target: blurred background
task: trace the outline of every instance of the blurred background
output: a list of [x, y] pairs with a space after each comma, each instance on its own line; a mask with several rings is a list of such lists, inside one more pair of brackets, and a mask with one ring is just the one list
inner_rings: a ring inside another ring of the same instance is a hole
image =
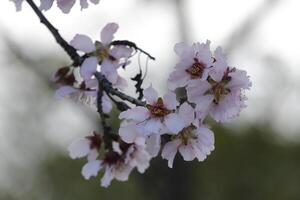
[[[57, 27], [64, 38], [69, 42], [76, 33], [86, 34], [98, 40], [100, 30], [108, 22], [117, 22], [121, 26], [115, 38], [131, 40], [156, 57], [156, 62], [149, 62], [148, 74], [144, 87], [151, 83], [163, 93], [166, 89], [166, 82], [168, 75], [178, 59], [173, 52], [174, 44], [181, 41], [190, 42], [211, 40], [213, 49], [221, 44], [231, 65], [247, 70], [253, 83], [252, 91], [247, 91], [248, 105], [239, 118], [222, 126], [213, 123], [217, 147], [205, 162], [182, 162], [181, 156], [177, 156], [174, 169], [167, 169], [167, 162], [159, 158], [152, 160], [150, 168], [142, 175], [134, 171], [126, 183], [114, 181], [108, 189], [100, 188], [100, 177], [85, 182], [79, 171], [86, 160], [71, 160], [67, 154], [67, 147], [73, 139], [86, 135], [100, 127], [97, 113], [85, 106], [66, 99], [58, 100], [54, 98], [55, 87], [50, 81], [51, 75], [60, 67], [70, 64], [70, 60], [61, 48], [57, 45], [49, 32], [39, 21], [28, 5], [24, 2], [22, 12], [15, 12], [14, 4], [6, 0], [0, 0], [0, 62], [1, 66], [0, 81], [0, 200], [39, 200], [124, 199], [221, 200], [300, 200], [300, 90], [300, 56], [299, 0], [254, 0], [250, 1], [228, 0], [103, 0], [97, 5], [90, 5], [89, 9], [80, 11], [78, 2], [69, 15], [62, 14], [56, 6], [44, 14]], [[136, 59], [128, 70], [120, 72], [127, 78], [134, 76], [138, 70]], [[133, 83], [127, 92], [134, 94]], [[113, 113], [112, 120], [116, 119], [117, 113]]]

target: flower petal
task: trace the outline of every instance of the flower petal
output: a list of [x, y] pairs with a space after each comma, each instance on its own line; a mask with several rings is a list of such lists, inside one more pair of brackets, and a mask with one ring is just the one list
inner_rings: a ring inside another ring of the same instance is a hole
[[185, 161], [190, 161], [194, 159], [195, 157], [195, 155], [192, 148], [190, 144], [186, 145], [183, 145], [179, 147], [179, 151]]
[[75, 3], [75, 0], [57, 0], [57, 5], [61, 10], [62, 12], [66, 14], [70, 12], [71, 9]]
[[114, 38], [114, 34], [118, 29], [119, 28], [118, 24], [114, 23], [110, 23], [108, 24], [102, 29], [101, 34], [101, 41], [105, 46], [109, 44], [113, 39]]
[[164, 106], [168, 109], [171, 110], [175, 110], [176, 108], [179, 104], [179, 103], [176, 98], [176, 94], [174, 92], [168, 91], [163, 97]]
[[95, 51], [95, 46], [92, 41], [88, 36], [79, 34], [76, 34], [74, 38], [70, 41], [70, 45], [72, 46], [76, 49], [84, 52], [85, 53], [90, 53], [94, 51]]
[[55, 97], [59, 99], [60, 99], [68, 95], [73, 93], [78, 92], [78, 89], [75, 88], [70, 86], [63, 86], [61, 87], [55, 91]]
[[101, 73], [113, 84], [115, 84], [117, 82], [118, 76], [117, 70], [117, 66], [110, 61], [111, 60], [105, 59], [104, 59], [101, 64]]
[[121, 127], [119, 129], [119, 134], [122, 140], [126, 142], [127, 143], [133, 143], [140, 134], [140, 133], [137, 128], [135, 124], [123, 125], [121, 123]]
[[141, 122], [149, 118], [150, 114], [148, 110], [145, 107], [139, 106], [133, 108], [123, 112], [119, 114], [119, 119], [129, 119], [139, 122]]
[[112, 173], [112, 167], [108, 166], [106, 166], [104, 175], [101, 180], [101, 186], [107, 188], [110, 184], [114, 177]]
[[84, 80], [88, 80], [93, 76], [97, 69], [97, 67], [98, 61], [96, 57], [90, 57], [86, 59], [85, 59], [80, 68], [80, 73], [82, 77]]
[[146, 149], [149, 154], [153, 157], [156, 157], [158, 155], [161, 145], [161, 136], [158, 134], [151, 134], [146, 140]]
[[113, 106], [111, 101], [107, 94], [105, 93], [103, 93], [102, 100], [102, 109], [104, 113], [110, 113], [112, 109]]
[[175, 140], [174, 140], [165, 144], [162, 151], [162, 158], [168, 160], [168, 167], [171, 168], [173, 167], [173, 162], [179, 146], [180, 146], [181, 142], [181, 141], [177, 139]]
[[40, 5], [39, 9], [41, 10], [45, 10], [46, 11], [50, 9], [52, 7], [54, 0], [40, 0]]
[[163, 125], [160, 119], [158, 118], [151, 118], [145, 122], [145, 129], [146, 135], [151, 135], [149, 134], [156, 133], [156, 134], [160, 133], [160, 131]]
[[99, 160], [92, 160], [94, 161], [90, 161], [84, 165], [81, 172], [85, 179], [90, 179], [90, 177], [95, 176], [97, 176], [99, 171], [102, 167], [101, 164], [103, 163]]
[[164, 117], [164, 123], [166, 126], [171, 132], [171, 133], [176, 134], [184, 128], [185, 126], [184, 120], [180, 118], [178, 114], [172, 113]]
[[152, 85], [150, 86], [143, 91], [144, 97], [149, 104], [155, 104], [157, 102], [158, 98], [158, 94], [156, 90], [152, 87]]
[[81, 138], [74, 141], [70, 144], [68, 148], [69, 154], [72, 159], [80, 158], [86, 156], [90, 153], [91, 149], [90, 148], [90, 141], [88, 139], [84, 138]]
[[179, 109], [179, 113], [178, 113], [181, 119], [183, 119], [185, 126], [188, 126], [193, 123], [193, 122], [195, 118], [195, 113], [193, 107], [191, 106], [186, 102], [182, 104]]

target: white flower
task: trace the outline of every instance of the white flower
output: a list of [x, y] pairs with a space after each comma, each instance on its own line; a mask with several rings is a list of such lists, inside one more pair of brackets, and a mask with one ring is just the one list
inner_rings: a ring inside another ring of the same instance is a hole
[[151, 158], [149, 154], [145, 149], [145, 142], [143, 138], [140, 138], [135, 141], [135, 143], [129, 144], [123, 142], [117, 143], [119, 142], [113, 142], [112, 149], [105, 153], [103, 160], [92, 160], [85, 164], [82, 170], [82, 175], [87, 179], [93, 176], [97, 176], [98, 172], [102, 169], [106, 170], [105, 171], [104, 175], [101, 180], [101, 186], [105, 187], [109, 186], [111, 181], [114, 179], [121, 181], [127, 181], [132, 170], [136, 167], [140, 173], [144, 173], [144, 172], [149, 166], [149, 162]]
[[69, 154], [72, 159], [82, 158], [83, 157], [88, 156], [88, 160], [91, 161], [96, 159], [98, 155], [98, 151], [99, 151], [101, 147], [102, 139], [101, 135], [95, 133], [91, 136], [89, 136], [84, 138], [80, 138], [72, 142], [68, 148]]
[[184, 87], [188, 84], [190, 80], [200, 79], [205, 81], [208, 76], [209, 71], [213, 63], [213, 59], [210, 50], [210, 41], [207, 41], [206, 44], [202, 43], [194, 43], [191, 47], [183, 43], [179, 43], [175, 45], [174, 49], [176, 53], [180, 58], [180, 62], [175, 66], [175, 70], [170, 74], [168, 81], [168, 85], [169, 89], [174, 90], [179, 87]]
[[11, 1], [15, 4], [16, 10], [16, 11], [20, 11], [22, 8], [22, 6], [23, 0], [9, 0]]
[[96, 41], [94, 45], [92, 41], [88, 36], [77, 34], [70, 43], [74, 48], [83, 52], [90, 56], [85, 59], [80, 68], [80, 73], [83, 79], [87, 80], [91, 78], [97, 70], [97, 66], [100, 61], [101, 64], [101, 73], [112, 83], [114, 87], [121, 89], [127, 86], [127, 81], [118, 75], [117, 69], [125, 63], [127, 63], [127, 59], [131, 56], [132, 52], [131, 48], [123, 46], [115, 46], [111, 47], [111, 43], [114, 37], [114, 33], [118, 30], [118, 25], [115, 23], [109, 23], [102, 29], [101, 33], [100, 42]]
[[185, 161], [190, 161], [196, 158], [200, 161], [203, 161], [210, 153], [214, 148], [214, 136], [212, 131], [205, 127], [199, 125], [199, 121], [195, 118], [195, 114], [194, 109], [187, 103], [183, 103], [179, 109], [179, 113], [180, 117], [184, 119], [185, 123], [185, 127], [169, 142], [164, 145], [162, 152], [162, 157], [168, 160], [168, 166], [172, 169], [174, 159], [178, 149], [180, 153]]
[[162, 98], [158, 96], [157, 92], [151, 86], [144, 90], [144, 96], [147, 102], [146, 107], [138, 106], [134, 108], [128, 110], [121, 113], [120, 114], [119, 118], [122, 119], [128, 120], [140, 125], [142, 127], [141, 130], [144, 131], [144, 135], [158, 134], [162, 134], [166, 132], [166, 131], [170, 131], [174, 133], [178, 133], [184, 126], [183, 120], [179, 118], [177, 113], [175, 113], [176, 108], [179, 104], [176, 98], [175, 92], [168, 91]]
[[246, 98], [242, 94], [243, 90], [251, 88], [251, 83], [249, 77], [245, 71], [234, 68], [227, 67], [226, 58], [223, 56], [220, 47], [215, 52], [215, 58], [216, 60], [212, 69], [209, 76], [208, 81], [204, 80], [195, 80], [191, 81], [187, 88], [187, 95], [190, 102], [196, 103], [197, 117], [203, 120], [207, 114], [211, 114], [209, 115], [218, 122], [226, 122], [239, 115], [241, 109], [245, 107], [245, 102]]

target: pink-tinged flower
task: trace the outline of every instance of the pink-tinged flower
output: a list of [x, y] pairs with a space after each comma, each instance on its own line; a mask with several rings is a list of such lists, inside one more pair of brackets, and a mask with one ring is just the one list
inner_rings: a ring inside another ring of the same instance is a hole
[[22, 7], [23, 0], [9, 0], [11, 1], [15, 4], [16, 10], [17, 11], [21, 11]]
[[[57, 6], [60, 8], [62, 12], [66, 14], [70, 12], [70, 11], [74, 5], [76, 1], [77, 0], [57, 0]], [[52, 7], [54, 0], [40, 0], [41, 4], [40, 5], [40, 10], [44, 10], [46, 11], [50, 9]], [[88, 0], [80, 0], [80, 2], [81, 10], [87, 8], [88, 8], [89, 4], [88, 5]], [[94, 4], [98, 4], [100, 0], [90, 0], [90, 2]]]
[[69, 154], [72, 159], [75, 159], [84, 157], [88, 156], [88, 159], [89, 161], [96, 160], [99, 151], [101, 147], [102, 141], [102, 137], [101, 135], [94, 132], [92, 136], [88, 136], [83, 138], [80, 138], [72, 142], [68, 148]]
[[168, 160], [168, 167], [172, 168], [174, 159], [178, 150], [185, 161], [190, 161], [196, 158], [200, 161], [203, 161], [210, 153], [214, 148], [214, 136], [212, 131], [202, 125], [199, 125], [199, 121], [195, 117], [195, 110], [187, 103], [183, 103], [179, 109], [179, 116], [184, 119], [185, 127], [169, 142], [164, 145], [162, 152], [162, 157]]
[[122, 88], [126, 87], [127, 83], [123, 78], [118, 75], [117, 69], [121, 66], [127, 63], [128, 58], [132, 55], [132, 49], [128, 47], [119, 45], [117, 46], [111, 46], [111, 43], [114, 37], [114, 33], [118, 30], [118, 25], [115, 23], [109, 23], [102, 29], [100, 38], [100, 42], [96, 41], [94, 45], [92, 41], [88, 36], [77, 34], [70, 43], [74, 48], [83, 52], [90, 57], [85, 59], [80, 68], [80, 73], [83, 79], [87, 80], [91, 78], [97, 70], [98, 63], [101, 63], [101, 72], [115, 87]]
[[144, 128], [143, 124], [132, 121], [129, 122], [125, 120], [121, 123], [119, 130], [119, 134], [122, 140], [126, 142], [127, 143], [132, 143], [135, 141], [139, 140], [139, 138], [145, 138], [146, 142], [146, 148], [147, 152], [152, 156], [150, 157], [155, 157], [157, 156], [161, 146], [161, 138], [160, 134], [154, 133], [150, 134], [145, 131], [145, 126]]
[[157, 92], [151, 86], [144, 90], [144, 96], [146, 100], [147, 104], [145, 107], [139, 106], [128, 110], [121, 113], [119, 117], [120, 119], [132, 121], [142, 127], [141, 131], [144, 131], [144, 135], [159, 134], [163, 134], [167, 130], [172, 132], [177, 133], [183, 128], [184, 124], [175, 111], [179, 103], [176, 99], [175, 93], [168, 91], [162, 98], [158, 96]]
[[103, 160], [94, 160], [90, 161], [83, 167], [82, 172], [83, 176], [88, 179], [92, 176], [97, 176], [98, 172], [103, 168], [105, 171], [104, 175], [101, 180], [101, 186], [105, 187], [109, 186], [111, 181], [114, 179], [121, 181], [127, 181], [132, 170], [136, 167], [140, 173], [144, 173], [149, 166], [149, 162], [151, 158], [147, 151], [145, 149], [145, 142], [143, 138], [141, 138], [134, 142], [136, 143], [128, 144], [123, 142], [117, 143], [119, 142], [113, 142], [112, 149], [105, 153]]
[[[93, 79], [85, 82], [82, 82], [78, 87], [69, 85], [63, 85], [58, 88], [55, 93], [56, 98], [61, 98], [68, 97], [74, 100], [75, 101], [83, 103], [90, 106], [94, 108], [96, 108], [97, 104], [98, 86], [97, 80]], [[110, 113], [110, 110], [111, 112], [113, 106], [111, 101], [107, 94], [104, 91], [102, 98], [102, 109], [104, 113]]]
[[205, 80], [208, 76], [209, 71], [213, 64], [213, 60], [210, 49], [210, 40], [205, 43], [194, 43], [191, 47], [183, 43], [179, 43], [175, 45], [174, 49], [176, 53], [180, 58], [180, 60], [175, 67], [175, 69], [170, 75], [168, 81], [168, 85], [169, 89], [174, 90], [180, 87], [184, 87], [188, 84], [190, 80]]
[[218, 122], [226, 122], [239, 115], [241, 109], [245, 107], [245, 102], [246, 98], [242, 95], [243, 90], [251, 88], [251, 83], [249, 77], [245, 71], [234, 68], [227, 67], [227, 64], [225, 59], [221, 52], [219, 47], [215, 52], [215, 58], [216, 60], [209, 77], [207, 81], [201, 80], [192, 80], [187, 88], [187, 95], [190, 102], [196, 103], [197, 117], [203, 120], [208, 113], [214, 119]]

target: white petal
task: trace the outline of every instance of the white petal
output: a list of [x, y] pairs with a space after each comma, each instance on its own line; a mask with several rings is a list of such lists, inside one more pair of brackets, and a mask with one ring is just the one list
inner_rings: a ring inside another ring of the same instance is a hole
[[104, 59], [101, 64], [101, 73], [113, 84], [115, 84], [117, 82], [118, 76], [117, 70], [117, 66], [110, 61], [111, 60], [105, 59]]
[[74, 141], [70, 144], [68, 148], [69, 154], [72, 159], [80, 158], [86, 156], [90, 153], [91, 149], [90, 148], [90, 141], [88, 139], [84, 138], [81, 138]]
[[192, 81], [190, 81], [188, 86], [187, 89], [187, 96], [189, 101], [197, 104], [201, 102], [201, 98], [204, 96], [205, 92], [206, 92], [211, 89], [211, 85], [206, 81], [196, 80]]
[[123, 141], [125, 141], [127, 143], [133, 143], [140, 134], [136, 126], [137, 125], [132, 125], [122, 126], [122, 124], [119, 130], [119, 134]]
[[169, 91], [163, 96], [163, 100], [165, 101], [163, 101], [165, 106], [170, 110], [175, 110], [176, 108], [179, 104], [179, 103], [176, 98], [176, 94], [173, 92]]
[[131, 172], [133, 169], [133, 167], [129, 165], [122, 165], [122, 166], [116, 169], [114, 169], [114, 175], [117, 180], [122, 181], [127, 181]]
[[71, 9], [75, 3], [75, 0], [57, 0], [57, 5], [61, 10], [62, 12], [66, 14], [70, 12]]
[[195, 155], [192, 148], [190, 144], [186, 145], [183, 145], [179, 147], [179, 151], [185, 161], [190, 161], [194, 159], [195, 157]]
[[85, 8], [89, 8], [87, 7], [89, 6], [87, 0], [80, 0], [80, 2], [81, 10]]
[[174, 140], [165, 144], [162, 151], [162, 158], [168, 160], [168, 167], [171, 168], [173, 167], [173, 162], [179, 146], [181, 143], [181, 141], [177, 139], [175, 140]]
[[221, 47], [219, 47], [215, 50], [214, 54], [214, 58], [217, 60], [213, 63], [213, 66], [210, 71], [210, 75], [213, 79], [214, 80], [218, 82], [222, 80], [224, 73], [227, 68], [228, 65], [227, 64], [226, 57], [223, 55]]
[[40, 0], [40, 5], [39, 9], [41, 10], [45, 10], [46, 11], [50, 9], [52, 7], [54, 0]]
[[167, 85], [168, 83], [168, 88], [171, 90], [175, 90], [177, 88], [186, 86], [190, 77], [184, 70], [180, 69], [177, 69], [171, 73], [168, 79]]
[[146, 140], [146, 149], [149, 154], [153, 157], [156, 157], [158, 155], [161, 145], [161, 136], [158, 134], [151, 134]]
[[119, 154], [120, 156], [122, 153], [122, 149], [121, 151], [120, 144], [117, 142], [113, 141], [112, 143], [113, 151]]
[[104, 45], [108, 45], [113, 39], [114, 38], [114, 34], [118, 29], [119, 28], [118, 24], [114, 23], [110, 23], [108, 24], [102, 29], [101, 34], [101, 41]]
[[127, 48], [129, 47], [118, 45], [120, 46], [114, 46], [110, 51], [110, 55], [117, 59], [125, 58], [129, 58], [132, 54], [133, 50], [132, 48]]
[[98, 4], [100, 0], [90, 0], [90, 2], [95, 3], [93, 4]]
[[104, 93], [102, 97], [102, 109], [104, 113], [110, 113], [112, 109], [113, 106], [111, 101], [110, 99], [106, 93]]
[[248, 76], [246, 71], [242, 70], [238, 70], [236, 69], [235, 71], [229, 74], [231, 78], [230, 82], [227, 85], [228, 88], [237, 89], [243, 88], [244, 89], [249, 89], [251, 87], [251, 83]]
[[183, 42], [175, 44], [174, 49], [175, 53], [179, 56], [182, 57], [185, 52], [189, 50], [190, 47], [186, 44], [186, 43]]
[[15, 4], [16, 10], [17, 11], [21, 11], [22, 7], [23, 0], [10, 0]]
[[158, 98], [158, 94], [156, 90], [152, 87], [152, 84], [150, 87], [146, 88], [143, 92], [144, 96], [146, 100], [149, 104], [155, 104], [157, 102]]
[[80, 68], [80, 73], [82, 77], [84, 80], [88, 80], [93, 76], [97, 69], [97, 67], [98, 61], [96, 57], [90, 57], [86, 59], [85, 59]]
[[192, 124], [195, 118], [195, 113], [193, 107], [191, 106], [186, 102], [182, 104], [179, 109], [179, 113], [178, 113], [181, 119], [183, 119], [183, 120], [185, 124], [185, 126], [187, 126], [191, 125], [191, 122]]
[[96, 160], [99, 154], [98, 149], [95, 148], [91, 150], [89, 154], [87, 159], [89, 160], [87, 161], [91, 161]]
[[79, 34], [76, 34], [74, 38], [70, 41], [70, 45], [74, 47], [76, 49], [82, 51], [86, 53], [90, 53], [94, 51], [95, 51], [95, 46], [92, 41], [88, 36]]
[[128, 86], [127, 80], [122, 77], [118, 75], [118, 76], [117, 80], [115, 84], [113, 84], [114, 87], [118, 89], [123, 90]]
[[102, 162], [98, 160], [94, 160], [89, 162], [84, 165], [81, 172], [85, 179], [90, 179], [90, 177], [95, 176], [97, 176], [99, 171], [101, 168], [101, 164]]
[[176, 134], [184, 128], [185, 126], [184, 120], [179, 117], [178, 114], [172, 113], [164, 117], [164, 123], [166, 126], [171, 132], [171, 133]]
[[130, 119], [139, 122], [141, 122], [149, 118], [150, 114], [147, 108], [140, 106], [138, 106], [123, 112], [119, 114], [119, 119]]
[[78, 92], [78, 89], [75, 88], [70, 86], [63, 86], [61, 87], [55, 91], [55, 97], [59, 99], [60, 99], [68, 95], [73, 93]]
[[163, 125], [160, 119], [158, 118], [151, 118], [145, 122], [145, 130], [148, 135], [150, 135], [152, 133], [158, 133], [156, 134], [160, 133], [160, 131]]
[[107, 166], [105, 169], [105, 171], [104, 175], [101, 180], [101, 186], [107, 188], [110, 184], [114, 177], [112, 173], [112, 167]]

